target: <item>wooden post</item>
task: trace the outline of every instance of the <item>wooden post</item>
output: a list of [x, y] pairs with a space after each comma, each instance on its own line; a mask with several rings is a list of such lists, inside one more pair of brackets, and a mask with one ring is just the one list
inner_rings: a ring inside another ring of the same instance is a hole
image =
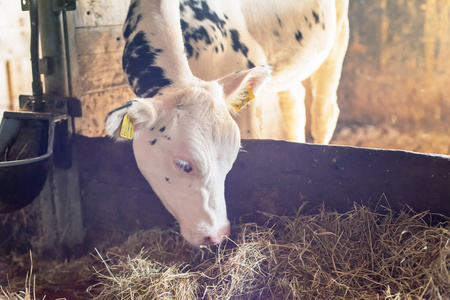
[[[55, 136], [54, 163], [43, 191], [40, 196], [42, 212], [44, 238], [44, 251], [51, 253], [57, 258], [62, 260], [82, 254], [83, 240], [83, 233], [82, 216], [77, 162], [73, 160], [73, 152], [77, 150], [72, 148], [71, 138], [72, 132], [70, 124], [72, 123], [71, 116], [69, 119], [61, 121], [57, 125]], [[62, 17], [62, 12], [56, 12], [52, 10], [52, 2], [47, 0], [38, 0], [38, 6], [40, 23], [39, 27], [41, 42], [42, 57], [46, 57], [49, 63], [45, 77], [45, 98], [50, 99], [55, 96], [64, 97], [69, 95], [68, 74], [65, 55], [72, 55], [65, 52]]]

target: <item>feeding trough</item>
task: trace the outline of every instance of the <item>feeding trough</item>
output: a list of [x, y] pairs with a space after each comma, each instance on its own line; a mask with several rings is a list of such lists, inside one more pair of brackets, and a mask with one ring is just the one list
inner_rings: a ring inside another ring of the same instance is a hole
[[30, 7], [31, 39], [30, 43], [31, 61], [33, 81], [32, 85], [33, 91], [33, 96], [22, 96], [22, 109], [26, 104], [30, 111], [26, 112], [5, 112], [0, 128], [0, 213], [6, 213], [21, 209], [33, 201], [41, 191], [46, 181], [53, 149], [54, 133], [54, 121], [50, 113], [43, 113], [46, 107], [43, 92], [42, 82], [40, 78], [39, 63], [39, 47], [37, 2], [35, 0]]
[[[29, 204], [39, 195], [45, 184], [52, 162], [55, 140], [58, 145], [57, 149], [59, 154], [55, 161], [56, 165], [62, 165], [67, 168], [70, 164], [65, 157], [68, 150], [67, 135], [67, 120], [69, 116], [81, 116], [81, 109], [79, 100], [73, 97], [65, 97], [61, 91], [51, 88], [58, 85], [62, 85], [59, 80], [67, 80], [66, 76], [56, 76], [56, 69], [61, 67], [52, 66], [57, 59], [50, 56], [48, 49], [41, 49], [45, 59], [39, 59], [39, 38], [45, 42], [51, 35], [43, 31], [39, 36], [39, 14], [43, 14], [42, 6], [39, 13], [37, 0], [22, 1], [22, 9], [30, 11], [31, 35], [30, 47], [33, 96], [21, 95], [19, 99], [22, 112], [15, 112], [9, 111], [5, 112], [0, 128], [0, 213], [6, 213], [18, 210]], [[43, 86], [40, 74], [51, 75], [46, 77], [46, 93], [44, 94]], [[55, 22], [50, 18], [44, 18], [44, 23]], [[44, 65], [43, 72], [39, 69]], [[59, 50], [53, 47], [54, 52]], [[58, 138], [54, 138], [57, 132]], [[66, 162], [62, 162], [65, 158]]]
[[46, 181], [51, 162], [54, 142], [55, 120], [51, 113], [14, 112], [5, 112], [0, 128], [0, 213], [6, 213], [21, 209], [32, 202], [38, 195], [42, 189]]

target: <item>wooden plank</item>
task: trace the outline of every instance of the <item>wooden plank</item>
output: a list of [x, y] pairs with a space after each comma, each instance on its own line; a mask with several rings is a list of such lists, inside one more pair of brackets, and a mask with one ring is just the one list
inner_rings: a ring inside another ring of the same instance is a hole
[[83, 116], [81, 120], [76, 119], [77, 127], [77, 133], [92, 137], [105, 136], [104, 121], [107, 113], [135, 97], [134, 93], [131, 90], [127, 84], [126, 86], [117, 87], [106, 90], [83, 95], [79, 97], [82, 102]]
[[115, 88], [113, 87], [128, 85], [122, 70], [122, 52], [114, 52], [107, 55], [101, 54], [86, 55], [78, 57], [79, 66], [80, 90], [82, 94], [91, 93], [95, 91], [101, 91], [106, 89]]
[[9, 67], [8, 74], [10, 82], [10, 106], [12, 110], [19, 110], [19, 95], [23, 94], [26, 95], [32, 95], [32, 85], [31, 87], [32, 79], [31, 64], [29, 59], [17, 58], [19, 59], [13, 59], [9, 61]]
[[79, 56], [91, 55], [96, 54], [105, 54], [122, 52], [124, 47], [124, 42], [122, 36], [122, 25], [114, 25], [116, 26], [100, 27], [91, 27], [77, 28], [75, 32], [76, 36], [76, 40], [78, 53]]
[[[313, 145], [275, 141], [253, 140], [243, 140], [244, 152], [240, 152], [237, 160], [227, 178], [225, 188], [228, 214], [231, 221], [258, 211], [287, 215], [293, 215], [304, 201], [308, 203], [303, 212], [308, 213], [324, 204], [327, 209], [334, 209], [343, 212], [353, 207], [353, 202], [374, 206], [378, 204], [391, 206], [394, 210], [398, 210], [406, 203], [417, 212], [429, 211], [450, 216], [450, 156], [428, 155], [402, 151], [382, 150], [335, 146]], [[84, 224], [90, 243], [98, 243], [113, 232], [126, 232], [133, 228], [133, 221], [138, 222], [142, 229], [165, 225], [173, 221], [145, 180], [138, 169], [132, 151], [131, 142], [118, 143], [108, 138], [88, 138], [78, 135], [77, 142], [79, 152], [77, 158], [80, 170], [80, 183], [84, 192], [82, 196], [83, 209], [85, 213]]]
[[21, 9], [20, 1], [0, 1], [0, 57], [4, 60], [15, 58], [29, 58], [30, 29], [29, 16], [28, 12], [22, 12]]
[[24, 27], [29, 28], [29, 12], [22, 12], [21, 5], [20, 1], [0, 1], [0, 33], [5, 28], [1, 28], [3, 27], [7, 28], [14, 27]]
[[76, 36], [76, 45], [78, 56], [78, 74], [80, 86], [78, 94], [85, 94], [121, 86], [128, 85], [123, 73], [122, 68], [122, 61], [123, 43], [121, 26], [109, 26], [111, 27], [81, 28], [77, 28], [75, 32]]
[[66, 38], [68, 46], [68, 54], [67, 52], [69, 62], [68, 66], [69, 70], [68, 75], [68, 81], [69, 96], [78, 96], [82, 94], [80, 85], [81, 83], [79, 73], [78, 52], [76, 36], [75, 19], [75, 12], [71, 11], [66, 13], [67, 29], [67, 34]]
[[[74, 95], [78, 97], [82, 103], [83, 117], [80, 119], [76, 119], [76, 132], [89, 136], [98, 136], [105, 135], [103, 122], [107, 113], [135, 96], [129, 87], [123, 74], [121, 59], [123, 49], [122, 28], [122, 19], [119, 25], [94, 27], [80, 27], [80, 12], [68, 13], [68, 20], [76, 26], [70, 26], [74, 29], [70, 39], [72, 62], [77, 61], [71, 68], [72, 80], [74, 87]], [[86, 11], [88, 6], [105, 6], [105, 12], [112, 6], [103, 0], [96, 3], [89, 3], [86, 1], [80, 1], [77, 11]]]
[[101, 26], [120, 25], [124, 23], [128, 9], [129, 4], [130, 0], [118, 0], [114, 1], [106, 0], [98, 0], [94, 1], [90, 0], [81, 0], [77, 1], [76, 18], [76, 27], [92, 27]]
[[381, 204], [390, 206], [395, 210], [400, 210], [405, 203], [418, 212], [429, 211], [450, 216], [450, 207], [447, 203], [450, 199], [450, 156], [429, 155], [403, 151], [334, 146], [301, 144], [278, 141], [249, 140], [241, 142], [245, 152], [241, 152], [233, 168], [226, 178], [226, 198], [229, 204], [228, 209], [231, 216], [239, 216], [244, 213], [259, 210], [268, 211], [269, 207], [276, 214], [292, 214], [300, 203], [307, 202], [306, 212], [321, 205], [343, 212], [351, 208], [354, 202], [374, 207], [382, 200]]
[[10, 104], [10, 100], [8, 83], [8, 79], [6, 65], [6, 61], [2, 61], [1, 63], [0, 61], [0, 120], [3, 116], [3, 111], [8, 110], [9, 110]]
[[64, 261], [69, 258], [77, 257], [82, 254], [84, 231], [82, 224], [82, 215], [78, 177], [78, 169], [75, 164], [75, 167], [67, 170], [58, 168], [55, 166], [51, 169], [45, 185], [38, 198], [39, 199], [42, 222], [41, 241], [43, 249], [56, 260]]
[[21, 11], [20, 1], [0, 1], [0, 96], [0, 119], [2, 118], [4, 110], [18, 109], [18, 95], [22, 93], [26, 93], [31, 90], [31, 81], [27, 81], [30, 85], [29, 89], [25, 85], [26, 81], [30, 78], [28, 68], [23, 62], [24, 59], [29, 64], [30, 55], [29, 50], [29, 33], [30, 29], [29, 20], [29, 13]]
[[0, 27], [0, 56], [3, 60], [7, 60], [17, 58], [30, 58], [30, 34], [28, 28], [20, 27], [11, 27], [5, 28]]

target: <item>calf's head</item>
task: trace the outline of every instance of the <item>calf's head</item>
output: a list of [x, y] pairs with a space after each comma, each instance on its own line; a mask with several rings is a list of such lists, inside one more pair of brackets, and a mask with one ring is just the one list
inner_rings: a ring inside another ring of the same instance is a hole
[[180, 225], [181, 233], [188, 242], [195, 246], [216, 244], [231, 231], [227, 216], [224, 189], [225, 178], [236, 159], [240, 146], [240, 134], [238, 126], [232, 117], [232, 112], [241, 106], [247, 97], [246, 93], [249, 87], [256, 92], [268, 77], [271, 70], [268, 66], [260, 66], [243, 72], [235, 73], [213, 82], [205, 82], [197, 79], [193, 82], [170, 86], [164, 89], [155, 98], [135, 99], [109, 113], [106, 119], [106, 127], [110, 135], [119, 140], [124, 140], [120, 135], [121, 125], [126, 114], [134, 125], [133, 149], [137, 164], [141, 172], [170, 213], [176, 218]]

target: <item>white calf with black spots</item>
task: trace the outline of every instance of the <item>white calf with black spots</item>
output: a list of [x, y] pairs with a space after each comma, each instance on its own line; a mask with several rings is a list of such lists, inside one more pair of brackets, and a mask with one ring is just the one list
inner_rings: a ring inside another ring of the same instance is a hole
[[[272, 77], [264, 89], [247, 110], [242, 111], [236, 119], [240, 127], [243, 138], [283, 138], [299, 142], [305, 142], [305, 126], [306, 114], [304, 101], [305, 93], [302, 81], [309, 79], [313, 98], [311, 109], [311, 133], [316, 143], [328, 143], [333, 135], [339, 113], [336, 94], [349, 37], [348, 16], [348, 0], [263, 0], [198, 1], [186, 0], [181, 2], [181, 23], [186, 52], [193, 75], [205, 80], [212, 80], [233, 72], [259, 65], [269, 65], [273, 67]], [[273, 124], [266, 120], [264, 112], [270, 112], [275, 109], [281, 110], [281, 118], [277, 119], [283, 125]], [[274, 134], [263, 131], [273, 127], [281, 128], [280, 132]], [[268, 97], [277, 97], [279, 102], [273, 101], [267, 101]]]
[[270, 76], [271, 68], [267, 66], [261, 66], [229, 75], [217, 80], [204, 81], [192, 75], [183, 46], [178, 2], [172, 0], [132, 1], [124, 32], [127, 42], [124, 54], [124, 69], [132, 86], [139, 98], [133, 100], [109, 113], [106, 119], [106, 127], [109, 133], [118, 140], [124, 140], [120, 133], [125, 114], [134, 124], [133, 149], [138, 167], [168, 210], [179, 222], [182, 234], [188, 242], [195, 246], [216, 244], [231, 231], [227, 215], [224, 194], [224, 186], [225, 178], [236, 159], [240, 146], [240, 134], [238, 126], [232, 117], [235, 105], [241, 105], [243, 93], [250, 85], [256, 94]]
[[[125, 47], [123, 57], [123, 68], [131, 86], [138, 97], [107, 115], [106, 126], [110, 134], [121, 141], [120, 130], [125, 114], [134, 125], [133, 148], [139, 169], [167, 208], [179, 222], [182, 235], [195, 246], [216, 244], [230, 231], [224, 196], [225, 178], [236, 158], [239, 150], [241, 134], [246, 137], [261, 137], [261, 108], [264, 95], [275, 95], [279, 100], [287, 135], [290, 140], [304, 141], [304, 112], [302, 79], [311, 78], [314, 101], [312, 105], [312, 133], [316, 142], [327, 143], [331, 137], [337, 118], [336, 91], [348, 38], [347, 0], [304, 0], [282, 1], [234, 0], [226, 1], [206, 0], [132, 0], [124, 27]], [[250, 106], [237, 116], [235, 112], [243, 106]], [[255, 93], [256, 97], [252, 104], [246, 105]]]

